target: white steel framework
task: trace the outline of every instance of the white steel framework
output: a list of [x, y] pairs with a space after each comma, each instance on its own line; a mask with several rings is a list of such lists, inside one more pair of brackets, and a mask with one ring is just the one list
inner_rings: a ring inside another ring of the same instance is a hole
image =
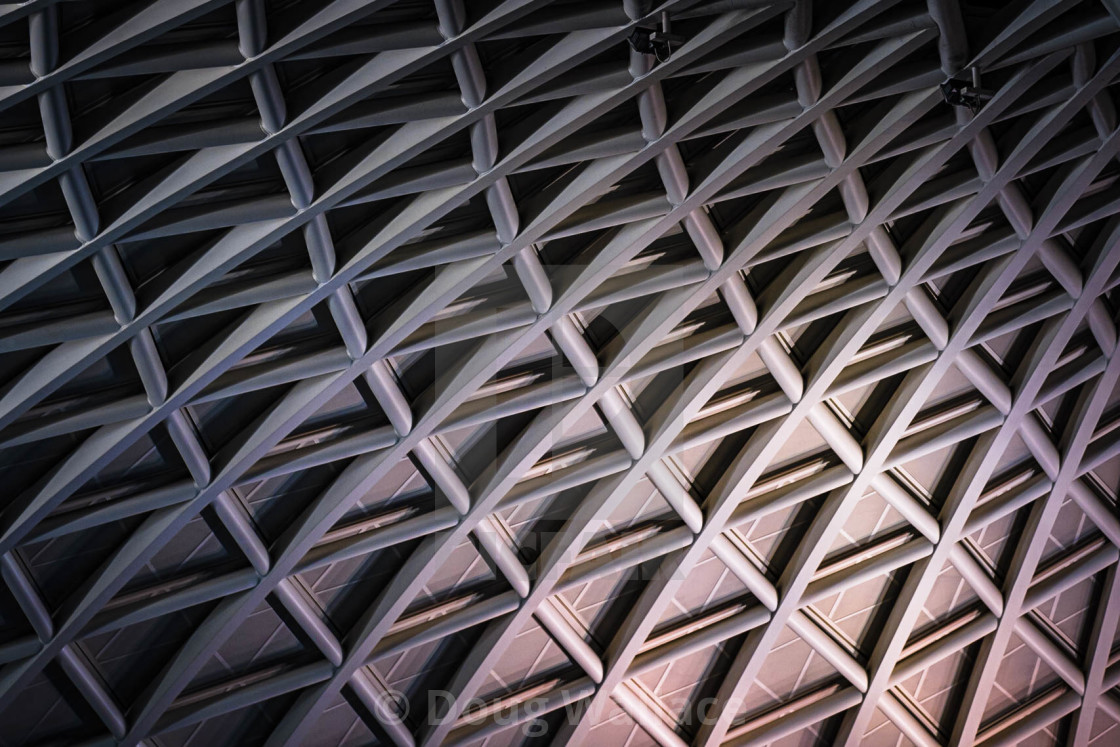
[[[1112, 744], [1120, 739], [1120, 355], [1116, 354], [1120, 272], [1120, 4], [1112, 0], [663, 0], [30, 0], [0, 7], [0, 721], [0, 744], [239, 745], [911, 745]], [[982, 94], [974, 107], [947, 104], [939, 85], [976, 76]], [[667, 20], [678, 42], [658, 56], [633, 43]]]

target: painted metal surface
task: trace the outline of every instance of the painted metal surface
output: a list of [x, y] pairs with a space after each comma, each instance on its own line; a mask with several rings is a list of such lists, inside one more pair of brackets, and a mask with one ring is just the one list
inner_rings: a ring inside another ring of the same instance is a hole
[[[1108, 744], [1120, 734], [1117, 575], [1120, 541], [1120, 358], [1117, 347], [1120, 26], [1114, 2], [687, 0], [555, 3], [541, 0], [34, 0], [0, 8], [0, 534], [0, 744], [301, 745], [370, 744], [889, 745]], [[666, 60], [636, 51], [626, 39], [666, 13], [683, 41]], [[976, 111], [945, 104], [937, 86], [976, 67], [989, 95]]]

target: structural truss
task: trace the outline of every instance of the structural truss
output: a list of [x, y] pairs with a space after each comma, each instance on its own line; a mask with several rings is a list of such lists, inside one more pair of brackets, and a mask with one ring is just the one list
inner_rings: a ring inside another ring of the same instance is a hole
[[[1064, 0], [787, 0], [28, 0], [0, 7], [0, 744], [195, 745], [899, 745], [1117, 744], [1120, 739], [1120, 551], [1120, 356], [1118, 352], [1120, 2]], [[666, 10], [676, 42], [657, 56], [638, 51]], [[941, 83], [975, 84], [973, 107], [946, 104]]]

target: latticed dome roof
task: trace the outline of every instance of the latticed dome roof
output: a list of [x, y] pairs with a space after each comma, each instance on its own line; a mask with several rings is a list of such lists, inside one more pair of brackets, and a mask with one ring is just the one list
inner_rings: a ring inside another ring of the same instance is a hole
[[0, 744], [253, 745], [894, 745], [1115, 744], [1120, 738], [1120, 656], [1112, 654], [1120, 616], [1120, 356], [1117, 351], [1120, 5], [1114, 0], [844, 0], [26, 0], [0, 9]]

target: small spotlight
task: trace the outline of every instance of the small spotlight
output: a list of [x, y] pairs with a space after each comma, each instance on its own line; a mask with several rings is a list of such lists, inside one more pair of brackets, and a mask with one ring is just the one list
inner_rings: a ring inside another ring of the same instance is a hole
[[990, 100], [992, 96], [991, 92], [985, 90], [980, 87], [979, 69], [972, 68], [972, 81], [955, 78], [950, 78], [939, 85], [945, 102], [954, 106], [968, 107], [975, 114], [986, 101]]
[[633, 30], [628, 38], [630, 45], [637, 51], [644, 54], [653, 54], [659, 62], [665, 63], [670, 58], [674, 45], [678, 46], [685, 41], [684, 37], [671, 33], [670, 19], [667, 11], [662, 11], [660, 28], [637, 27]]

